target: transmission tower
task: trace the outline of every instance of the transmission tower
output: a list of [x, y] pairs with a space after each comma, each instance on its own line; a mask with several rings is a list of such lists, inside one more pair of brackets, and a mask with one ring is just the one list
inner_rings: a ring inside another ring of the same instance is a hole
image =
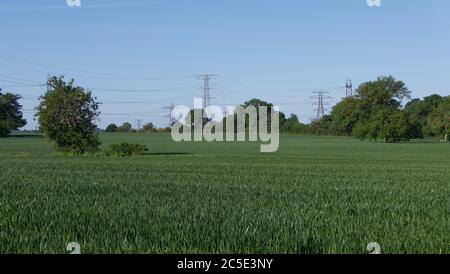
[[350, 79], [349, 78], [346, 82], [346, 97], [350, 97], [353, 96], [353, 89], [352, 80]]
[[136, 120], [137, 124], [137, 129], [139, 132], [141, 128], [141, 124], [142, 120], [140, 119], [138, 119]]
[[219, 75], [211, 74], [205, 74], [203, 75], [199, 75], [199, 79], [203, 81], [203, 109], [211, 105], [211, 98], [210, 91], [211, 89], [210, 84], [210, 80], [213, 79]]
[[329, 92], [323, 91], [317, 91], [312, 93], [316, 94], [310, 98], [314, 99], [318, 101], [312, 104], [318, 106], [315, 108], [316, 114], [316, 120], [320, 120], [324, 115], [326, 110], [325, 107], [325, 106], [330, 104], [325, 100], [332, 99], [332, 97], [328, 96]]
[[165, 118], [168, 118], [169, 122], [168, 124], [170, 128], [173, 125], [175, 120], [172, 114], [173, 110], [174, 110], [175, 106], [172, 102], [170, 105], [163, 108], [164, 109], [168, 111], [169, 112], [168, 115], [165, 116]]

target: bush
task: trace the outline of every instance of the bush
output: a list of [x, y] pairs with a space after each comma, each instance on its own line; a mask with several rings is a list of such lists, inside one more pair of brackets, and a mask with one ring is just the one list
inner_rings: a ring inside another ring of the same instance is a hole
[[138, 144], [131, 144], [124, 142], [123, 142], [119, 144], [113, 144], [109, 146], [109, 148], [106, 153], [108, 156], [125, 157], [129, 157], [139, 155], [144, 155], [147, 150], [148, 152], [148, 148], [144, 145]]

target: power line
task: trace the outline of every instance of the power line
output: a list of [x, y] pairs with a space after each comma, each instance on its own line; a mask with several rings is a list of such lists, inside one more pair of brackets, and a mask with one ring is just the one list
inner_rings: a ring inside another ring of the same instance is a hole
[[[322, 87], [298, 89], [277, 89], [259, 90], [254, 88], [250, 89], [236, 89], [220, 84], [221, 88], [221, 93], [226, 93], [222, 91], [224, 90], [227, 92], [234, 92], [240, 94], [248, 92], [269, 93], [273, 92], [274, 93], [278, 93], [291, 92], [295, 93], [304, 92], [311, 92], [319, 90], [343, 90], [347, 87], [343, 86], [327, 87]], [[229, 95], [233, 95], [234, 94], [228, 93]]]
[[[162, 102], [166, 102], [170, 100], [171, 99], [164, 99], [166, 100], [150, 101], [101, 101], [102, 104], [160, 104]], [[189, 99], [185, 99], [186, 102]]]
[[157, 89], [120, 89], [97, 87], [91, 87], [85, 88], [88, 90], [98, 92], [115, 92], [134, 93], [145, 93], [156, 92], [173, 91], [177, 90], [193, 88], [193, 86], [185, 86], [183, 87], [161, 88]]
[[[34, 66], [38, 66], [73, 71], [90, 74], [91, 75], [79, 75], [76, 77], [85, 78], [107, 79], [112, 80], [169, 80], [194, 79], [195, 76], [168, 77], [147, 77], [132, 75], [110, 74], [77, 69], [73, 68], [57, 66], [49, 65], [37, 62], [21, 59], [4, 56], [0, 56], [0, 58], [16, 62], [34, 65]], [[37, 70], [32, 69], [9, 66], [10, 68], [24, 70], [29, 70], [44, 73], [48, 73], [48, 72]], [[59, 75], [62, 73], [50, 73], [53, 74]], [[91, 76], [96, 75], [98, 76]]]
[[2, 82], [10, 84], [15, 84], [12, 86], [3, 86], [6, 88], [10, 88], [27, 87], [40, 87], [43, 85], [31, 84], [26, 84], [22, 82], [13, 81], [7, 80], [1, 80], [0, 78], [0, 82]]
[[24, 79], [22, 78], [13, 77], [9, 76], [0, 75], [0, 78], [8, 79], [6, 80], [2, 80], [5, 81], [10, 81], [10, 80], [14, 81], [18, 81], [28, 84], [30, 83], [36, 85], [44, 85], [41, 83], [36, 81]]
[[[125, 104], [158, 104], [173, 100], [175, 100], [178, 102], [188, 102], [186, 101], [191, 100], [194, 98], [191, 96], [182, 96], [184, 97], [169, 98], [165, 98], [160, 100], [142, 101], [141, 100], [137, 101], [104, 101], [100, 99], [98, 100], [100, 101], [102, 105], [107, 104], [120, 104], [118, 105]], [[34, 100], [38, 99], [41, 95], [25, 93], [20, 93], [21, 97], [25, 99]]]
[[[179, 90], [194, 89], [194, 86], [181, 86], [177, 87], [162, 88], [148, 89], [122, 89], [102, 87], [87, 87], [86, 90], [97, 92], [112, 92], [135, 93], [144, 93], [157, 92], [174, 91]], [[2, 82], [15, 84], [23, 86], [36, 86], [34, 87], [47, 86], [48, 84], [48, 80], [51, 74], [47, 75], [47, 80], [45, 84], [32, 80], [2, 75], [0, 75], [0, 81]]]
[[[94, 92], [100, 92], [123, 93], [153, 93], [160, 92], [177, 91], [183, 89], [188, 89], [195, 88], [192, 86], [187, 86], [183, 87], [162, 88], [158, 89], [125, 89], [103, 88], [96, 88], [98, 87], [92, 88], [88, 87], [85, 89]], [[30, 81], [26, 82], [24, 80], [20, 80], [19, 78], [7, 77], [13, 79], [18, 79], [16, 80], [5, 80], [1, 79], [4, 76], [0, 76], [0, 81], [5, 83], [14, 84], [14, 86], [8, 86], [8, 88], [21, 87], [40, 87], [47, 86], [47, 84], [37, 84], [39, 82]], [[37, 83], [35, 84], [30, 84], [32, 83]]]
[[125, 80], [136, 81], [143, 80], [141, 81], [148, 80], [172, 80], [191, 79], [195, 78], [194, 76], [174, 77], [164, 77], [142, 78], [136, 77], [132, 78], [131, 76], [128, 78], [119, 77], [115, 76], [115, 77], [100, 76], [84, 75], [71, 73], [53, 72], [46, 71], [27, 68], [13, 66], [7, 65], [0, 65], [0, 67], [5, 68], [17, 70], [33, 72], [45, 74], [58, 75], [69, 75], [70, 77], [81, 78], [92, 79], [115, 80]]
[[[146, 89], [122, 89], [106, 87], [87, 87], [84, 89], [96, 92], [112, 92], [137, 93], [173, 91], [185, 89], [194, 89], [196, 86], [181, 86], [177, 87]], [[351, 88], [351, 80], [347, 80], [346, 86], [324, 88], [306, 89], [292, 89], [257, 91], [260, 92], [272, 92], [276, 93], [289, 92], [310, 92], [316, 90], [321, 90], [344, 89]], [[37, 81], [14, 77], [0, 75], [0, 78], [12, 79], [16, 81], [8, 80], [0, 80], [0, 81], [5, 82], [22, 85], [23, 86], [44, 86], [47, 84], [43, 84]], [[204, 94], [205, 90], [209, 93], [212, 89], [210, 80], [218, 76], [211, 74], [209, 75], [200, 75], [199, 78], [203, 80], [203, 84], [202, 88]], [[222, 88], [222, 90], [218, 93], [222, 93], [226, 95], [234, 96], [238, 97], [243, 96], [242, 93], [249, 92], [249, 89], [245, 90], [230, 90], [226, 88]], [[231, 92], [239, 93], [239, 95], [233, 94]], [[209, 98], [212, 99], [211, 95]], [[223, 91], [224, 90], [228, 92]]]
[[[161, 115], [165, 114], [160, 111], [149, 111], [147, 112], [133, 112], [115, 113], [110, 113], [106, 112], [106, 113], [101, 112], [100, 116], [135, 116], [154, 115]], [[22, 112], [24, 113], [28, 113], [32, 114], [36, 113], [36, 110], [32, 109], [23, 109]]]
[[29, 87], [34, 87], [38, 85], [11, 85], [13, 86], [9, 85], [7, 85], [2, 87], [10, 89], [13, 88]]
[[155, 111], [151, 112], [135, 112], [117, 113], [103, 113], [102, 111], [101, 115], [114, 116], [126, 116], [133, 115], [131, 116], [143, 115], [160, 114], [164, 114], [160, 111]]

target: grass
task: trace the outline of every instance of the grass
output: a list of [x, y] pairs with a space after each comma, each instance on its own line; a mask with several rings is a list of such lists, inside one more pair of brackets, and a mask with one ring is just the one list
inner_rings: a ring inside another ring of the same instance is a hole
[[0, 139], [0, 253], [65, 253], [68, 242], [80, 242], [83, 253], [368, 253], [365, 246], [370, 242], [379, 242], [383, 253], [450, 253], [450, 145], [433, 143], [384, 144], [358, 141], [350, 138], [282, 136], [280, 150], [273, 154], [261, 154], [257, 143], [173, 143], [167, 134], [102, 134], [104, 148], [113, 143], [127, 142], [147, 145], [150, 150], [147, 155], [130, 158], [80, 157], [56, 157], [52, 147], [42, 138], [24, 137]]

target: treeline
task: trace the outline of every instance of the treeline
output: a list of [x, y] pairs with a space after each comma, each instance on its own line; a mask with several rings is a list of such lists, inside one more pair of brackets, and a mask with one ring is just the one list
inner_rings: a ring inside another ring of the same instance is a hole
[[143, 125], [143, 127], [139, 129], [136, 129], [132, 127], [131, 123], [127, 122], [125, 122], [120, 126], [115, 125], [117, 124], [112, 123], [108, 125], [105, 129], [100, 131], [111, 133], [153, 133], [162, 132], [167, 133], [171, 131], [171, 127], [159, 128], [155, 127], [153, 123], [149, 122]]
[[410, 100], [410, 91], [402, 81], [398, 81], [392, 76], [380, 77], [376, 80], [363, 83], [355, 90], [355, 95], [344, 99], [333, 107], [329, 115], [323, 117], [306, 125], [300, 123], [295, 115], [284, 121], [280, 120], [281, 132], [288, 133], [347, 136], [353, 136], [359, 139], [381, 140], [389, 143], [393, 143], [428, 137], [438, 138], [442, 141], [449, 141], [450, 125], [450, 96], [442, 96], [434, 94], [421, 99]]
[[[450, 125], [450, 96], [442, 96], [434, 94], [421, 99], [411, 99], [409, 90], [403, 82], [389, 76], [361, 84], [355, 91], [355, 95], [344, 99], [333, 107], [330, 114], [308, 124], [301, 123], [295, 113], [288, 117], [280, 111], [280, 132], [291, 134], [306, 134], [352, 136], [361, 139], [381, 140], [390, 143], [394, 143], [418, 138], [433, 137], [445, 141], [449, 141]], [[89, 91], [74, 85], [73, 80], [65, 82], [62, 77], [51, 77], [48, 81], [48, 92], [40, 97], [40, 102], [36, 109], [40, 132], [53, 141], [58, 149], [78, 152], [93, 151], [97, 149], [100, 143], [97, 133], [102, 130], [98, 129], [94, 122], [100, 115], [99, 104]], [[19, 103], [21, 96], [11, 93], [0, 93], [0, 137], [6, 137], [10, 132], [18, 129], [26, 124], [22, 114], [22, 107]], [[130, 123], [126, 122], [121, 125], [110, 124], [104, 131], [109, 132], [170, 132], [170, 128], [157, 128], [151, 123], [147, 123], [140, 129], [133, 129]], [[257, 99], [244, 102], [243, 106], [268, 106], [268, 110], [272, 110], [273, 104]]]

